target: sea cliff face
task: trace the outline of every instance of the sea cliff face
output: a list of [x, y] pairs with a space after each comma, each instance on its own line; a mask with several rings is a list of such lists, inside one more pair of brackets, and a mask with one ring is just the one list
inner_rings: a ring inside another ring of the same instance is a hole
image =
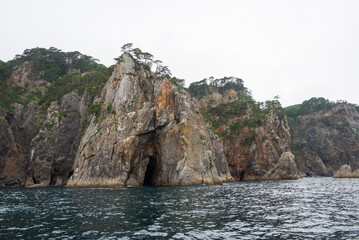
[[356, 106], [348, 103], [333, 103], [321, 98], [314, 98], [305, 102], [301, 105], [294, 106], [286, 109], [289, 120], [292, 138], [292, 150], [296, 157], [296, 163], [299, 169], [308, 176], [331, 176], [343, 165], [349, 165], [354, 169], [359, 169], [359, 115]]
[[167, 78], [158, 78], [139, 64], [128, 54], [124, 54], [120, 59], [112, 75], [102, 91], [101, 96], [97, 101], [102, 101], [101, 116], [97, 119], [93, 118], [81, 142], [74, 166], [74, 172], [67, 184], [70, 187], [109, 187], [155, 185], [216, 184], [232, 180], [228, 170], [220, 143], [211, 140], [212, 133], [207, 129], [203, 119], [188, 93], [182, 89], [173, 85]]
[[30, 142], [30, 154], [26, 174], [26, 186], [35, 186], [62, 185], [66, 183], [71, 173], [72, 166], [74, 162], [74, 156], [78, 148], [81, 129], [81, 122], [86, 118], [86, 103], [88, 96], [86, 93], [81, 97], [75, 92], [70, 92], [63, 97], [60, 104], [56, 102], [52, 102], [45, 116], [42, 121], [38, 132]]
[[88, 110], [92, 99], [102, 84], [104, 78], [108, 79], [107, 68], [96, 63], [92, 58], [77, 52], [65, 53], [54, 48], [46, 49], [37, 48], [26, 50], [23, 54], [8, 62], [1, 65], [0, 83], [1, 87], [0, 102], [0, 186], [24, 186], [31, 187], [53, 185], [64, 185], [71, 174], [75, 156], [88, 118], [93, 115]]
[[[224, 151], [229, 167], [231, 173], [235, 180], [260, 180], [266, 174], [275, 168], [282, 154], [290, 150], [291, 139], [288, 124], [278, 100], [269, 101], [262, 103], [255, 102], [251, 97], [249, 91], [245, 88], [241, 79], [230, 77], [220, 79], [206, 79], [196, 83], [192, 84], [189, 88], [190, 93], [198, 100], [201, 107], [201, 111], [207, 121], [218, 135], [223, 143]], [[300, 178], [299, 172], [297, 177], [290, 177], [291, 173], [287, 176], [281, 175], [281, 179], [292, 178]], [[292, 166], [295, 170], [297, 166]]]
[[0, 115], [2, 131], [0, 133], [0, 186], [19, 186], [36, 187], [52, 185], [66, 185], [70, 187], [109, 187], [155, 185], [216, 184], [232, 180], [225, 158], [222, 144], [207, 127], [198, 109], [187, 92], [166, 77], [155, 75], [146, 64], [139, 62], [128, 54], [124, 54], [115, 66], [111, 77], [104, 80], [109, 69], [96, 63], [92, 58], [77, 52], [64, 53], [56, 49], [34, 49], [25, 51], [23, 55], [1, 66], [2, 73], [0, 81], [4, 92], [0, 99]]
[[37, 114], [38, 106], [35, 104], [29, 104], [26, 111], [21, 104], [16, 104], [15, 114], [3, 113], [6, 117], [0, 116], [3, 131], [1, 139], [1, 167], [2, 171], [1, 174], [2, 184], [6, 186], [30, 186], [63, 185], [67, 180], [71, 171], [74, 160], [74, 156], [79, 144], [79, 137], [81, 129], [81, 116], [85, 117], [84, 106], [86, 95], [81, 98], [75, 92], [71, 92], [63, 97], [59, 104], [53, 102], [47, 110], [46, 115], [42, 117]]
[[359, 169], [359, 109], [357, 105], [340, 102], [334, 103], [321, 98], [314, 98], [297, 105], [286, 108], [284, 112], [277, 98], [262, 103], [255, 101], [241, 79], [232, 77], [219, 79], [210, 78], [191, 84], [187, 90], [183, 86], [184, 80], [170, 77], [168, 68], [157, 64], [156, 71], [151, 71], [151, 64], [155, 63], [149, 54], [136, 49], [118, 58], [117, 64], [108, 68], [98, 63], [91, 57], [75, 52], [65, 53], [55, 48], [45, 49], [38, 48], [28, 50], [6, 63], [0, 62], [0, 186], [19, 186], [36, 187], [52, 185], [66, 185], [70, 187], [111, 187], [153, 185], [219, 184], [226, 181], [243, 180], [297, 179], [301, 176], [330, 176], [345, 163], [353, 169]]

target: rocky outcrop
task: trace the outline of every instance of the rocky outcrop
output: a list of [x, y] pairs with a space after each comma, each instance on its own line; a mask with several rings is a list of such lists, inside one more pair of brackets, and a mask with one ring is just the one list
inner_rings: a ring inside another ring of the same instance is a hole
[[60, 105], [54, 101], [47, 110], [47, 114], [44, 119], [40, 120], [40, 127], [39, 132], [32, 140], [30, 144], [30, 157], [26, 173], [26, 186], [30, 187], [35, 186], [62, 185], [66, 183], [71, 173], [72, 166], [74, 162], [74, 157], [79, 145], [79, 139], [81, 131], [81, 123], [84, 119], [86, 114], [86, 109], [87, 93], [80, 98], [76, 92], [71, 92], [63, 97]]
[[344, 165], [342, 166], [341, 166], [339, 170], [338, 170], [334, 173], [333, 178], [359, 178], [359, 169], [355, 170], [357, 171], [352, 171], [351, 167], [348, 165]]
[[91, 57], [83, 55], [78, 52], [66, 53], [54, 48], [46, 49], [37, 48], [25, 50], [23, 55], [17, 55], [14, 60], [0, 64], [0, 154], [0, 186], [32, 186], [65, 185], [70, 175], [84, 126], [87, 126], [87, 106], [93, 97], [100, 92], [104, 82], [110, 75], [106, 67], [96, 63]]
[[[308, 176], [332, 176], [337, 169], [346, 164], [351, 166], [355, 169], [359, 169], [359, 115], [357, 110], [354, 105], [343, 103], [335, 103], [325, 102], [329, 107], [316, 110], [290, 118], [289, 122], [291, 131], [292, 140], [292, 144], [291, 148], [296, 157], [296, 163], [299, 170], [303, 172]], [[311, 107], [313, 109], [318, 105], [312, 104]]]
[[285, 119], [281, 119], [276, 113], [272, 112], [265, 116], [264, 120], [261, 126], [257, 126], [253, 129], [246, 127], [242, 128], [234, 137], [230, 135], [222, 137], [224, 149], [232, 176], [237, 180], [258, 180], [269, 171], [274, 168], [282, 154], [290, 150], [290, 138], [289, 129]]
[[26, 111], [21, 104], [14, 104], [14, 111], [11, 113], [5, 110], [0, 110], [0, 181], [0, 185], [5, 186], [23, 186], [25, 180], [29, 154], [29, 145], [31, 137], [35, 135], [37, 130], [36, 123], [35, 104], [29, 104]]
[[2, 111], [0, 117], [0, 168], [1, 172], [0, 179], [0, 186], [4, 186], [19, 185], [23, 182], [25, 177], [24, 170], [26, 167], [25, 162], [22, 158], [21, 150], [16, 142], [14, 131], [13, 116], [7, 114]]
[[232, 180], [225, 162], [220, 142], [211, 140], [211, 133], [207, 128], [203, 119], [188, 93], [172, 84], [168, 79], [154, 76], [143, 65], [139, 64], [128, 54], [124, 54], [120, 59], [112, 75], [102, 91], [101, 96], [96, 101], [102, 104], [101, 114], [98, 118], [94, 116], [82, 139], [76, 158], [72, 175], [67, 183], [67, 187], [110, 187], [156, 185], [218, 184], [224, 181]]
[[218, 135], [223, 143], [224, 151], [229, 167], [231, 173], [235, 180], [259, 180], [276, 166], [281, 155], [285, 152], [290, 151], [290, 145], [291, 139], [288, 124], [278, 101], [267, 101], [265, 106], [259, 107], [260, 104], [255, 102], [250, 95], [249, 91], [243, 86], [243, 81], [237, 78], [232, 78], [213, 79], [209, 81], [207, 79], [193, 84], [189, 88], [191, 94], [198, 99], [201, 110], [207, 121]]
[[281, 156], [278, 162], [275, 167], [264, 175], [261, 179], [262, 180], [295, 180], [301, 178], [301, 174], [298, 170], [296, 164], [294, 160], [295, 159], [294, 155], [290, 152], [286, 152], [281, 155]]
[[[225, 158], [222, 144], [208, 128], [188, 93], [167, 79], [151, 73], [148, 65], [136, 61], [129, 55], [125, 54], [116, 66], [112, 76], [103, 89], [104, 79], [108, 80], [108, 68], [98, 64], [90, 57], [77, 52], [65, 53], [55, 48], [45, 49], [36, 48], [27, 50], [13, 61], [1, 64], [1, 70], [7, 73], [0, 76], [0, 84], [6, 88], [0, 98], [0, 120], [0, 186], [23, 186], [34, 187], [52, 185], [117, 187], [118, 186], [208, 184], [214, 184], [232, 180]], [[101, 96], [97, 95], [102, 88]]]
[[57, 102], [53, 102], [46, 112], [46, 116], [42, 117], [37, 112], [39, 107], [34, 104], [28, 104], [26, 111], [22, 105], [17, 103], [13, 114], [5, 111], [0, 115], [2, 131], [0, 135], [1, 139], [0, 146], [1, 151], [0, 160], [1, 183], [5, 186], [21, 186], [25, 185], [29, 187], [34, 186], [61, 185], [67, 182], [74, 162], [74, 156], [78, 148], [81, 129], [81, 122], [84, 118], [86, 113], [86, 93], [80, 98], [77, 93], [71, 92], [63, 97], [59, 105]]

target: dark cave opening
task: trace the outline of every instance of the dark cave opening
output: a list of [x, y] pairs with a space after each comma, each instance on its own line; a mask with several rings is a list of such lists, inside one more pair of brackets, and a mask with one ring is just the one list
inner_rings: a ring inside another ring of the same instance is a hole
[[240, 180], [244, 180], [243, 179], [245, 175], [245, 171], [242, 171], [240, 174]]
[[148, 158], [150, 158], [145, 175], [144, 181], [143, 184], [145, 186], [153, 186], [154, 184], [154, 175], [156, 168], [156, 158], [155, 158], [151, 156]]
[[32, 179], [34, 184], [38, 184], [38, 183], [35, 177], [33, 176], [35, 175], [32, 175]]

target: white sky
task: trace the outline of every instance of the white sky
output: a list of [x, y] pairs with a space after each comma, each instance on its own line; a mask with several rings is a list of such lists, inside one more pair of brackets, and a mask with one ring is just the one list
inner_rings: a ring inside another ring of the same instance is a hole
[[0, 60], [7, 61], [28, 48], [53, 46], [64, 51], [77, 51], [94, 57], [107, 66], [114, 63], [113, 59], [121, 54], [121, 45], [131, 42], [137, 47], [152, 54], [170, 68], [174, 76], [185, 79], [187, 87], [190, 82], [198, 81], [210, 76], [216, 77], [231, 76], [242, 78], [246, 86], [251, 90], [256, 100], [264, 101], [278, 95], [284, 106], [300, 103], [314, 96], [328, 98], [332, 100], [343, 99], [359, 104], [359, 1], [355, 0], [262, 0], [233, 1], [227, 0], [189, 0], [144, 0], [120, 1], [100, 0], [96, 1], [82, 0], [32, 0], [0, 0]]

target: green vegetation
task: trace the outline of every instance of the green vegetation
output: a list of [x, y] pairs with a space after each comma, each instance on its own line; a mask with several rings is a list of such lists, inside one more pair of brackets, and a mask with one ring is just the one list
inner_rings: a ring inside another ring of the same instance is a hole
[[[244, 128], [248, 128], [248, 131], [244, 137], [243, 144], [246, 146], [250, 146], [256, 138], [255, 129], [263, 125], [267, 114], [274, 112], [278, 115], [280, 119], [284, 119], [284, 113], [280, 103], [276, 97], [274, 100], [263, 102], [257, 102], [249, 95], [242, 95], [241, 93], [239, 100], [231, 101], [233, 102], [222, 103], [214, 107], [210, 106], [200, 111], [206, 121], [210, 123], [212, 128], [219, 137], [230, 137], [230, 138], [241, 135]], [[224, 126], [226, 130], [222, 130]]]
[[171, 77], [168, 79], [172, 82], [171, 83], [178, 87], [183, 88], [184, 88], [185, 82], [185, 80], [184, 79], [180, 79], [175, 77]]
[[[131, 43], [127, 43], [122, 46], [121, 49], [123, 53], [127, 53], [128, 54], [135, 60], [138, 65], [142, 66], [149, 71], [151, 71], [151, 69], [154, 69], [153, 74], [157, 77], [166, 77], [170, 79], [172, 74], [171, 73], [168, 67], [162, 65], [162, 61], [158, 60], [155, 60], [153, 55], [147, 52], [143, 52], [141, 49], [137, 48], [133, 48], [133, 44]], [[183, 87], [184, 85], [184, 80], [175, 78], [170, 82], [174, 82], [178, 85]], [[114, 59], [117, 61], [121, 61], [120, 57]], [[154, 78], [152, 74], [150, 78]]]
[[190, 85], [188, 89], [188, 90], [192, 96], [197, 98], [199, 99], [210, 94], [215, 90], [216, 90], [221, 93], [223, 93], [228, 90], [231, 89], [248, 96], [250, 95], [250, 93], [246, 87], [244, 87], [243, 80], [238, 78], [232, 77], [227, 77], [216, 79], [212, 77], [208, 78], [206, 78], [198, 82], [192, 83]]
[[256, 135], [254, 130], [252, 128], [247, 134], [243, 143], [246, 146], [251, 146], [251, 144], [255, 141], [255, 137]]
[[331, 110], [335, 105], [336, 107], [336, 103], [335, 103], [323, 98], [316, 98], [314, 97], [310, 99], [305, 101], [301, 104], [299, 104], [287, 107], [284, 110], [286, 115], [291, 118], [296, 118], [300, 115], [308, 115], [316, 112], [323, 111], [327, 111]]
[[[11, 103], [19, 103], [25, 106], [31, 102], [38, 102], [40, 106], [40, 111], [44, 113], [53, 101], [58, 101], [66, 94], [74, 90], [76, 90], [81, 96], [85, 90], [90, 94], [90, 103], [96, 95], [99, 94], [105, 83], [113, 71], [112, 67], [108, 68], [96, 62], [97, 60], [89, 56], [76, 52], [63, 52], [55, 48], [44, 49], [44, 48], [26, 49], [22, 55], [18, 55], [12, 60], [5, 63], [0, 61], [0, 106], [11, 110]], [[28, 81], [23, 87], [16, 85], [10, 77], [21, 65], [28, 73], [28, 78], [31, 83], [37, 80], [45, 80], [49, 84], [43, 84], [38, 88], [34, 88]]]
[[48, 49], [40, 48], [26, 49], [23, 54], [14, 56], [16, 57], [12, 60], [7, 63], [11, 65], [12, 69], [15, 69], [19, 67], [23, 64], [27, 62], [31, 65], [31, 75], [35, 77], [39, 77], [49, 82], [55, 81], [60, 77], [72, 71], [76, 71], [80, 73], [91, 71], [97, 68], [98, 64], [97, 62], [98, 60], [86, 55], [84, 55], [76, 51], [74, 52], [63, 52], [60, 50], [52, 47]]
[[[185, 90], [185, 80], [176, 77], [172, 77], [172, 74], [168, 67], [162, 65], [162, 61], [158, 60], [155, 60], [153, 55], [147, 52], [143, 52], [140, 48], [133, 48], [133, 43], [126, 43], [121, 48], [123, 53], [127, 53], [134, 59], [136, 63], [135, 70], [139, 70], [141, 66], [147, 70], [151, 72], [150, 79], [156, 78], [160, 78], [167, 77], [170, 81], [177, 89], [179, 91]], [[116, 61], [122, 61], [121, 57], [117, 57], [119, 58], [115, 58]], [[127, 73], [127, 75], [133, 76], [133, 73]]]
[[96, 117], [96, 121], [95, 119], [96, 124], [98, 122], [100, 117], [101, 111], [102, 102], [97, 102], [99, 103], [95, 103], [89, 104], [89, 105], [87, 109], [87, 113], [90, 115], [94, 114]]
[[102, 66], [95, 71], [82, 76], [78, 74], [68, 74], [60, 78], [54, 83], [48, 87], [46, 89], [43, 95], [39, 101], [42, 110], [46, 111], [46, 110], [50, 105], [53, 101], [59, 100], [66, 94], [74, 90], [76, 90], [81, 96], [86, 90], [90, 96], [90, 102], [92, 102], [94, 97], [99, 94], [105, 83], [108, 79], [113, 69]]
[[198, 82], [192, 83], [191, 83], [188, 89], [189, 93], [193, 96], [199, 99], [203, 97], [204, 96], [209, 95], [209, 86], [207, 83], [207, 79], [204, 79]]
[[225, 131], [221, 131], [217, 133], [219, 137], [223, 137], [228, 135], [228, 131], [226, 129]]
[[90, 136], [88, 140], [83, 146], [80, 152], [80, 155], [82, 153], [84, 149], [91, 140], [93, 138], [98, 134], [99, 134], [102, 128], [99, 128], [94, 134]]

